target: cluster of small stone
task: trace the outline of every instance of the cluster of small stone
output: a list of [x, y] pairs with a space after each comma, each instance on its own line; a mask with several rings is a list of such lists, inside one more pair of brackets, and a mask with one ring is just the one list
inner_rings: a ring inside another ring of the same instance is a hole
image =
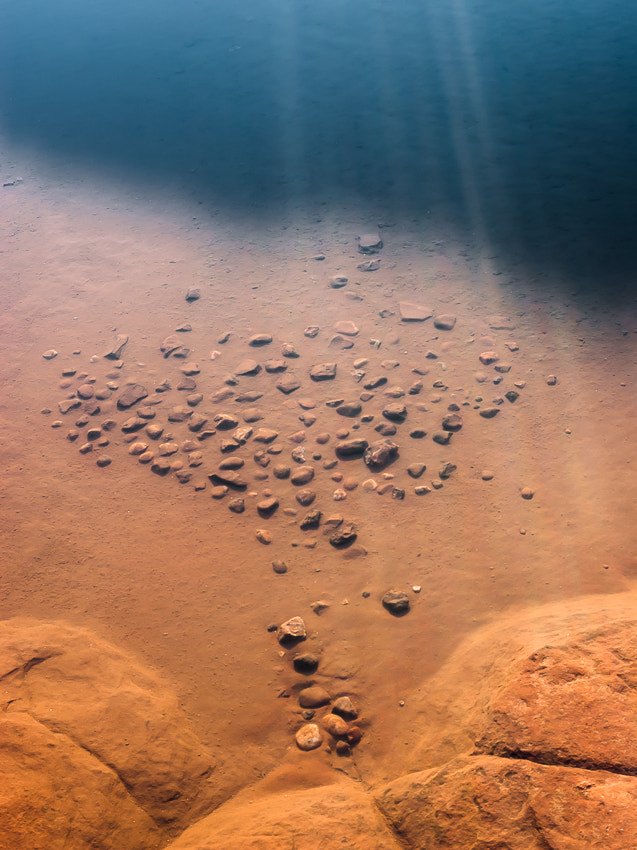
[[[251, 502], [259, 518], [267, 520], [281, 508], [281, 493], [275, 491], [284, 481], [292, 485], [296, 505], [283, 507], [283, 512], [294, 518], [299, 506], [309, 511], [297, 522], [301, 531], [315, 531], [323, 525], [333, 546], [343, 549], [357, 539], [354, 523], [338, 515], [327, 515], [315, 505], [317, 493], [313, 483], [322, 470], [337, 485], [331, 496], [334, 501], [343, 501], [357, 488], [403, 501], [407, 493], [405, 483], [395, 480], [401, 448], [393, 438], [403, 429], [416, 448], [428, 433], [421, 420], [406, 426], [405, 422], [430, 411], [428, 405], [417, 402], [429, 370], [425, 364], [412, 367], [415, 378], [407, 389], [389, 383], [387, 374], [367, 374], [368, 357], [354, 358], [349, 375], [363, 390], [356, 399], [329, 395], [328, 389], [341, 367], [336, 359], [312, 364], [305, 372], [314, 391], [323, 396], [324, 406], [350, 424], [315, 434], [318, 401], [310, 397], [298, 397], [300, 429], [282, 438], [279, 429], [266, 426], [265, 417], [277, 413], [277, 403], [271, 404], [269, 413], [256, 405], [269, 390], [289, 398], [303, 387], [304, 377], [289, 367], [302, 356], [291, 342], [281, 342], [281, 355], [260, 361], [250, 357], [239, 361], [207, 398], [214, 411], [207, 410], [203, 387], [198, 386], [203, 367], [192, 359], [186, 339], [193, 326], [185, 322], [160, 342], [159, 349], [162, 359], [178, 368], [179, 378], [155, 381], [151, 390], [134, 380], [122, 385], [122, 354], [129, 337], [120, 334], [103, 357], [112, 365], [99, 386], [97, 376], [70, 367], [63, 369], [60, 387], [70, 392], [57, 406], [61, 415], [78, 414], [66, 437], [78, 446], [80, 454], [96, 457], [97, 466], [106, 467], [113, 461], [106, 448], [121, 441], [128, 445], [128, 454], [160, 477], [172, 476], [183, 485], [190, 482], [196, 491], [207, 490], [215, 501], [224, 500], [231, 514], [243, 514]], [[437, 331], [450, 332], [456, 327], [456, 316], [438, 313], [418, 303], [402, 301], [398, 305], [399, 321], [410, 324], [432, 321]], [[457, 468], [452, 461], [442, 461], [429, 483], [418, 482], [427, 469], [424, 460], [408, 463], [403, 470], [414, 481], [413, 492], [419, 497], [440, 489]], [[485, 404], [481, 396], [461, 402], [464, 407], [473, 407], [483, 419], [495, 419], [506, 402], [514, 404], [526, 382], [517, 380], [510, 389]], [[434, 443], [446, 447], [464, 426], [461, 407], [453, 401], [430, 435]], [[481, 366], [494, 372], [476, 371], [475, 381], [499, 386], [512, 367], [494, 350], [483, 350], [478, 357]], [[338, 320], [326, 345], [337, 352], [353, 349], [360, 332], [353, 320]], [[378, 254], [384, 246], [379, 233], [359, 236], [358, 249], [364, 255]], [[251, 350], [265, 350], [274, 342], [271, 333], [256, 333], [246, 341]], [[214, 469], [201, 474], [211, 444], [220, 456]], [[359, 459], [371, 475], [360, 482], [355, 474], [345, 474], [345, 465], [354, 470]], [[441, 378], [430, 385], [439, 393], [428, 401], [438, 403], [448, 388]], [[273, 540], [270, 529], [256, 528], [256, 539], [265, 546]], [[490, 326], [496, 330], [514, 328], [504, 317], [494, 317]], [[381, 261], [374, 258], [358, 265], [360, 271], [377, 271]], [[365, 408], [382, 391], [381, 419], [376, 423], [378, 403], [368, 413]], [[347, 286], [347, 277], [337, 275], [328, 282], [334, 290]], [[304, 336], [311, 340], [320, 336], [319, 325], [305, 327]], [[202, 293], [194, 287], [185, 294], [187, 303], [198, 301]], [[174, 387], [181, 396], [181, 403], [165, 407]], [[379, 365], [389, 373], [400, 363], [387, 358]], [[233, 335], [229, 330], [219, 336], [216, 343], [223, 348]], [[245, 451], [251, 448], [253, 470], [247, 477]], [[251, 482], [268, 482], [260, 494], [249, 490]], [[112, 418], [116, 411], [132, 413], [122, 423]], [[212, 350], [210, 360], [223, 362], [220, 348]], [[514, 340], [504, 344], [511, 353], [519, 349]], [[240, 405], [237, 413], [222, 408], [229, 403]], [[429, 350], [424, 359], [434, 362], [439, 355]], [[52, 348], [43, 355], [49, 361], [58, 355]], [[101, 411], [109, 415], [99, 425], [95, 421]], [[370, 338], [371, 347], [378, 350], [381, 341]], [[494, 475], [485, 469], [481, 478], [489, 481]], [[187, 429], [186, 438], [176, 436], [179, 428]], [[384, 319], [395, 315], [394, 311], [382, 310]], [[285, 442], [294, 446], [285, 459]], [[529, 488], [523, 488], [523, 498], [532, 498]], [[557, 378], [550, 375], [547, 384], [554, 386]], [[314, 447], [308, 445], [309, 434], [314, 434]], [[161, 410], [168, 423], [156, 419]], [[64, 421], [56, 419], [52, 426], [61, 427]], [[113, 438], [116, 427], [122, 434]], [[91, 364], [101, 359], [93, 355]]]
[[[295, 733], [296, 744], [301, 750], [308, 751], [318, 749], [324, 742], [324, 735], [327, 735], [337, 754], [341, 756], [348, 756], [362, 738], [362, 730], [354, 721], [358, 720], [359, 714], [350, 696], [345, 693], [333, 698], [326, 689], [311, 681], [299, 691], [298, 700], [302, 720], [305, 721]], [[308, 636], [303, 618], [296, 616], [275, 627], [278, 641], [285, 649], [293, 649]], [[320, 664], [320, 657], [316, 654], [308, 652], [293, 654], [292, 663], [295, 671], [304, 676], [311, 677], [317, 672]]]

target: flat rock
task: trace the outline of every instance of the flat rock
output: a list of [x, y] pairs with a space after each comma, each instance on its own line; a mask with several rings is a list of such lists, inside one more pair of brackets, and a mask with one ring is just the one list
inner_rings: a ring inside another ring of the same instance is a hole
[[124, 421], [121, 426], [122, 433], [133, 433], [144, 428], [147, 424], [145, 420], [137, 416], [133, 416]]
[[245, 359], [239, 363], [234, 373], [239, 376], [249, 376], [258, 374], [261, 369], [260, 363], [252, 359]]
[[357, 270], [364, 272], [370, 272], [378, 270], [381, 266], [381, 262], [380, 258], [375, 260], [368, 260], [357, 264]]
[[301, 384], [300, 380], [292, 373], [290, 373], [281, 376], [276, 382], [276, 386], [283, 394], [288, 395], [300, 388]]
[[124, 334], [118, 334], [115, 341], [109, 350], [103, 355], [105, 359], [115, 360], [119, 360], [123, 350], [129, 340], [128, 336]]
[[172, 408], [168, 414], [168, 422], [185, 422], [192, 416], [193, 412], [188, 406], [176, 406]]
[[357, 239], [359, 253], [366, 254], [376, 254], [382, 249], [383, 243], [380, 234], [377, 232], [360, 234]]
[[337, 334], [342, 334], [346, 336], [355, 336], [359, 334], [359, 329], [353, 321], [347, 320], [342, 320], [337, 322], [334, 326], [334, 328]]
[[241, 477], [237, 471], [233, 470], [220, 470], [210, 474], [209, 479], [213, 485], [218, 485], [241, 491], [247, 489], [247, 482]]
[[510, 317], [499, 315], [493, 315], [488, 318], [489, 327], [494, 330], [514, 330], [516, 326], [514, 320]]
[[382, 410], [382, 415], [391, 422], [400, 423], [404, 422], [407, 416], [407, 410], [404, 404], [396, 402], [388, 405]]
[[255, 431], [253, 436], [253, 440], [265, 444], [269, 444], [273, 442], [278, 436], [278, 432], [272, 429], [264, 428], [260, 428]]
[[211, 394], [210, 400], [213, 404], [217, 404], [231, 398], [235, 395], [234, 391], [228, 387], [225, 387], [218, 390]]
[[170, 355], [183, 350], [182, 344], [178, 337], [172, 334], [163, 339], [160, 344], [160, 350], [165, 358], [168, 358]]
[[117, 409], [124, 410], [129, 408], [148, 396], [148, 392], [145, 387], [140, 384], [132, 384], [122, 393], [117, 402]]
[[261, 517], [268, 518], [279, 508], [279, 500], [275, 497], [268, 497], [257, 502], [257, 511]]
[[486, 419], [491, 419], [498, 415], [500, 411], [500, 407], [488, 407], [486, 408], [482, 408], [479, 412], [480, 416]]
[[328, 692], [322, 686], [314, 685], [300, 690], [299, 697], [299, 705], [303, 708], [318, 708], [327, 705], [331, 702], [331, 698]]
[[494, 350], [488, 350], [490, 351], [483, 351], [479, 356], [479, 361], [485, 365], [491, 365], [495, 363], [499, 360], [499, 355]]
[[347, 284], [348, 280], [345, 276], [334, 276], [330, 278], [329, 283], [330, 287], [334, 289], [338, 289], [343, 287]]
[[310, 370], [310, 375], [311, 379], [317, 382], [327, 380], [332, 380], [335, 376], [337, 367], [336, 363], [323, 363], [313, 366]]
[[272, 374], [280, 373], [286, 371], [289, 365], [284, 360], [278, 359], [270, 359], [265, 361], [264, 366], [267, 373]]
[[263, 419], [265, 415], [262, 410], [256, 407], [246, 408], [243, 412], [243, 418], [246, 423], [254, 423]]
[[259, 400], [264, 394], [255, 390], [250, 390], [238, 394], [235, 398], [236, 403], [249, 403], [251, 404]]
[[336, 409], [337, 414], [350, 418], [356, 418], [361, 414], [362, 408], [360, 403], [356, 402], [348, 402], [338, 406]]
[[272, 335], [264, 333], [259, 333], [261, 334], [256, 334], [250, 337], [248, 344], [253, 347], [259, 347], [267, 345], [272, 343]]
[[433, 312], [430, 308], [414, 302], [403, 301], [399, 303], [399, 309], [402, 322], [419, 322], [427, 320], [433, 316]]
[[214, 416], [213, 421], [214, 425], [218, 430], [223, 431], [235, 429], [239, 424], [239, 420], [231, 414], [225, 413], [220, 413]]
[[61, 414], [66, 414], [73, 410], [78, 409], [81, 405], [81, 401], [75, 397], [71, 399], [66, 399], [62, 401], [58, 402], [58, 409]]
[[368, 447], [368, 443], [365, 439], [355, 438], [357, 439], [342, 440], [335, 445], [335, 452], [338, 458], [343, 459], [361, 458]]

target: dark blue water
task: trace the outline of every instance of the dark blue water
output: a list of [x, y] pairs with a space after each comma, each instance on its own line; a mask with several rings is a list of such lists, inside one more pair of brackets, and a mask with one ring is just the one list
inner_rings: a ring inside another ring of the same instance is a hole
[[451, 216], [469, 235], [481, 234], [499, 250], [513, 252], [542, 269], [625, 280], [634, 267], [635, 191], [637, 184], [637, 9], [624, 0], [295, 0], [125, 0], [2, 0], [0, 7], [1, 103], [3, 130], [12, 143], [33, 147], [50, 159], [182, 192], [209, 204], [239, 212], [275, 215], [279, 209], [361, 201], [384, 213]]

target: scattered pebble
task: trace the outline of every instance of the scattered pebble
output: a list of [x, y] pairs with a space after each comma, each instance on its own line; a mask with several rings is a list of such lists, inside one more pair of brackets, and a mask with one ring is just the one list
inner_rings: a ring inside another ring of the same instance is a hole
[[530, 500], [532, 499], [534, 495], [534, 491], [529, 487], [524, 487], [520, 492], [521, 497], [526, 500]]

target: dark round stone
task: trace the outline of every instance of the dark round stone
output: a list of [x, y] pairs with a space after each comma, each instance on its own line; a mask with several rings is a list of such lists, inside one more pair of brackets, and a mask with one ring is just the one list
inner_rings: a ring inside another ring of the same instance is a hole
[[311, 675], [317, 671], [320, 661], [319, 656], [310, 652], [296, 655], [293, 660], [293, 665], [296, 672], [306, 675]]
[[395, 616], [403, 616], [409, 611], [410, 605], [409, 598], [405, 592], [402, 592], [390, 590], [383, 596], [382, 601], [383, 606], [392, 614]]

